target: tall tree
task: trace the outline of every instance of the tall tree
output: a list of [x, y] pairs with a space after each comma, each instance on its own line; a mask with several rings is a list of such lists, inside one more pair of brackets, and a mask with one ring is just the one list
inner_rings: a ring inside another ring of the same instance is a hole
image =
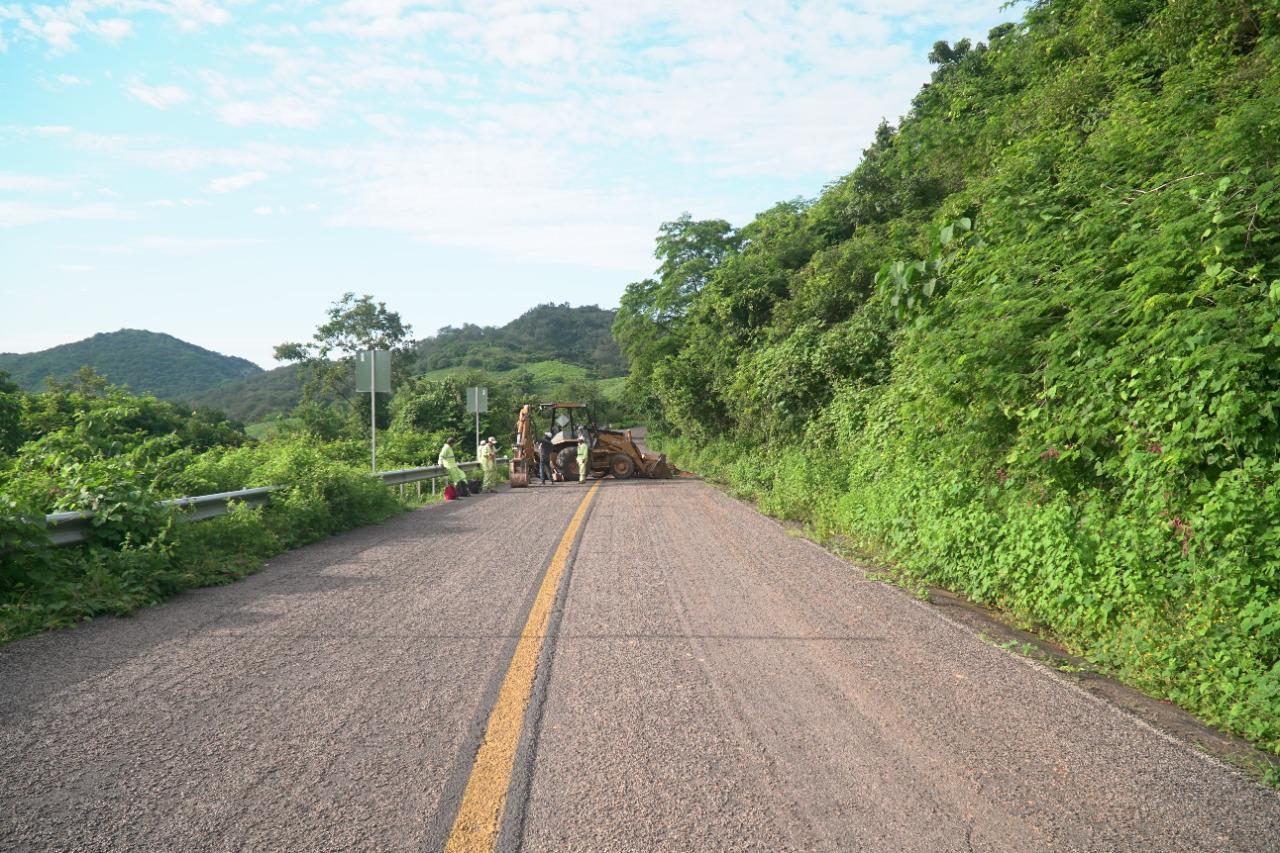
[[275, 359], [298, 365], [303, 388], [303, 404], [315, 404], [341, 398], [355, 406], [359, 402], [350, 393], [353, 366], [357, 353], [373, 349], [389, 350], [392, 354], [393, 379], [398, 380], [404, 378], [412, 348], [412, 327], [403, 322], [398, 312], [390, 311], [383, 302], [375, 302], [372, 295], [357, 296], [349, 291], [328, 309], [326, 321], [319, 325], [310, 343], [285, 342], [275, 347]]
[[652, 410], [651, 376], [655, 367], [680, 348], [680, 328], [694, 300], [710, 280], [715, 269], [742, 246], [742, 236], [725, 220], [694, 220], [687, 212], [676, 220], [662, 224], [656, 242], [655, 257], [660, 261], [656, 277], [629, 284], [622, 298], [613, 327], [614, 336], [632, 366], [628, 389], [636, 405]]

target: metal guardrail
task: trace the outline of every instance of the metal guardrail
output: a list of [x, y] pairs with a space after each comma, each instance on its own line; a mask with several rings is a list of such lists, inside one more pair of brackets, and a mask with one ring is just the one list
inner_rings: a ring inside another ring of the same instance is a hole
[[[381, 478], [386, 485], [399, 485], [431, 479], [444, 476], [445, 470], [442, 465], [403, 469], [376, 473], [372, 475]], [[465, 471], [474, 470], [480, 467], [479, 462], [465, 462], [457, 464], [459, 468]]]
[[[271, 492], [278, 490], [283, 486], [268, 486], [214, 494], [161, 500], [158, 505], [166, 507], [188, 508], [192, 511], [183, 516], [183, 520], [192, 521], [203, 520], [225, 514], [232, 502], [240, 502], [252, 506], [263, 506], [269, 501]], [[85, 511], [69, 511], [45, 515], [45, 523], [51, 542], [56, 545], [68, 545], [85, 541], [93, 525], [94, 513]]]
[[[442, 465], [403, 469], [393, 471], [379, 472], [373, 475], [379, 477], [388, 485], [399, 485], [442, 477], [446, 473]], [[458, 463], [458, 467], [464, 471], [480, 470], [481, 464], [477, 461]], [[500, 466], [507, 464], [510, 460], [506, 457], [498, 457], [495, 462]]]
[[[282, 485], [267, 486], [206, 495], [175, 498], [159, 501], [160, 506], [191, 510], [180, 517], [181, 521], [200, 521], [226, 514], [234, 501], [252, 507], [269, 504], [271, 493], [283, 489]], [[45, 524], [51, 542], [57, 546], [76, 544], [86, 541], [93, 526], [93, 513], [85, 511], [68, 511], [45, 515]], [[370, 475], [379, 478], [388, 486], [398, 486], [442, 477], [445, 473], [444, 467], [438, 465], [375, 473]], [[458, 467], [465, 471], [477, 470], [481, 467], [478, 461], [459, 463]], [[497, 460], [498, 465], [508, 463], [508, 459], [504, 457]]]
[[276, 485], [194, 497], [184, 497], [161, 501], [159, 505], [180, 508], [190, 508], [191, 512], [183, 516], [184, 520], [191, 521], [203, 520], [225, 514], [233, 501], [243, 503], [251, 507], [262, 506], [269, 502], [271, 493], [284, 487]]

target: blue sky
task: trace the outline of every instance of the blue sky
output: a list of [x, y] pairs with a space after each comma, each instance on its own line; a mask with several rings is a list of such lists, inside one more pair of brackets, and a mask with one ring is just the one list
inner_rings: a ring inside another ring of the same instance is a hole
[[811, 195], [854, 167], [882, 115], [895, 122], [929, 74], [926, 53], [936, 39], [982, 38], [994, 24], [1019, 17], [997, 0], [971, 3], [822, 1], [616, 0], [566, 3], [375, 0], [254, 2], [198, 0], [78, 0], [49, 6], [0, 2], [0, 351], [30, 351], [125, 327], [160, 331], [270, 367], [273, 344], [309, 336], [328, 305], [346, 291], [373, 294], [401, 313], [421, 338], [446, 325], [504, 323], [541, 301], [615, 306], [626, 284], [650, 274], [656, 228], [684, 212], [741, 224], [779, 200]]

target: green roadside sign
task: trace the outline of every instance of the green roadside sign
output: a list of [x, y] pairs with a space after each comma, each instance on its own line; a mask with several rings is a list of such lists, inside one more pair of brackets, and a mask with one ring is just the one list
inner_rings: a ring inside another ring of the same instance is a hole
[[361, 393], [368, 393], [372, 391], [383, 393], [391, 393], [391, 375], [390, 352], [383, 350], [372, 350], [358, 353], [355, 368], [355, 376], [356, 392]]

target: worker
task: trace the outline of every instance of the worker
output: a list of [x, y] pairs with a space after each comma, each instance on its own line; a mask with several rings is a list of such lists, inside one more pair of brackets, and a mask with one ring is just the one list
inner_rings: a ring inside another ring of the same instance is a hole
[[549, 480], [554, 483], [551, 467], [551, 460], [553, 451], [552, 436], [552, 432], [548, 431], [539, 439], [537, 447], [537, 452], [539, 460], [539, 473], [542, 484], [546, 484]]
[[496, 492], [497, 474], [497, 443], [495, 437], [490, 436], [483, 446], [481, 456], [483, 475], [483, 489], [487, 492]]
[[455, 437], [450, 437], [445, 442], [439, 454], [438, 464], [445, 469], [448, 483], [454, 486], [459, 498], [469, 494], [462, 485], [466, 481], [466, 477], [456, 462], [453, 446], [456, 441]]
[[[485, 464], [487, 459], [489, 447], [486, 439], [479, 439], [476, 449], [476, 461], [479, 466], [482, 476], [485, 469]], [[483, 491], [483, 482], [480, 488], [475, 491]]]
[[585, 429], [579, 431], [579, 443], [577, 449], [577, 461], [579, 473], [579, 483], [585, 483], [587, 477], [589, 452], [589, 438]]

